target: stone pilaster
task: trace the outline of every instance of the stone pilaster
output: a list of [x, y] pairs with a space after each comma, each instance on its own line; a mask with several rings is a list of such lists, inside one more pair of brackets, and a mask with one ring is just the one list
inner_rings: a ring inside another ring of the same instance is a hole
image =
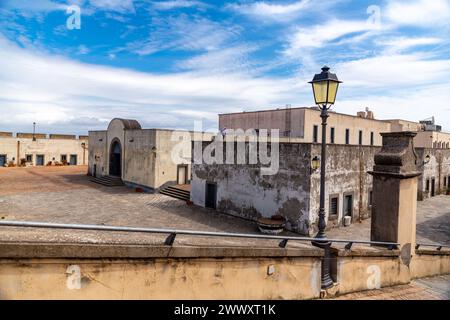
[[416, 133], [410, 132], [396, 132], [394, 133], [382, 133], [383, 141], [381, 151], [375, 155], [375, 163], [373, 171], [369, 172], [373, 177], [371, 235], [371, 241], [375, 241], [396, 242], [400, 244], [402, 250], [402, 254], [408, 265], [410, 257], [414, 254], [416, 238], [417, 177], [421, 174], [417, 168], [417, 156], [414, 151], [413, 140]]

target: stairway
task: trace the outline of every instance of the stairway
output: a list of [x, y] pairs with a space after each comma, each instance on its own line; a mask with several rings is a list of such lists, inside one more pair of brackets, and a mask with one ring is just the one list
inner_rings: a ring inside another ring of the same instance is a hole
[[159, 193], [172, 197], [182, 200], [187, 201], [191, 200], [190, 199], [190, 191], [182, 189], [176, 186], [169, 186], [160, 190], [159, 189]]
[[123, 186], [124, 184], [121, 178], [120, 177], [110, 176], [101, 176], [99, 177], [95, 177], [91, 179], [90, 180], [90, 181], [106, 186], [110, 187], [119, 186]]

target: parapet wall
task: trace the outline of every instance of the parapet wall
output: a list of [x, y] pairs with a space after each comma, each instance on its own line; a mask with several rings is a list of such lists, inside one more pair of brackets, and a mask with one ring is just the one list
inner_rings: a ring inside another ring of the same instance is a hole
[[[2, 243], [0, 247], [0, 299], [279, 299], [312, 299], [321, 297], [320, 281], [322, 250], [315, 248], [286, 248], [198, 247], [126, 245], [58, 244], [30, 244]], [[338, 250], [334, 252], [333, 275], [338, 284], [336, 294], [342, 294], [408, 283], [411, 278], [450, 273], [450, 251], [435, 252], [419, 250], [409, 266], [402, 263], [399, 250], [392, 251], [368, 248], [351, 250]]]

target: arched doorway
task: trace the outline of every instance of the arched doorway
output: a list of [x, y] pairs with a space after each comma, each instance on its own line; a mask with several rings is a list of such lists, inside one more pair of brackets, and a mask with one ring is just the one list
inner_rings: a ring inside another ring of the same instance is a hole
[[121, 177], [121, 154], [122, 150], [121, 145], [119, 140], [115, 139], [111, 144], [110, 151], [109, 175], [116, 176]]

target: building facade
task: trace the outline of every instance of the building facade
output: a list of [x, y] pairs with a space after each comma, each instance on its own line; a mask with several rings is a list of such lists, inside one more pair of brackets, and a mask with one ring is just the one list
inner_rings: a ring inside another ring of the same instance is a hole
[[[285, 108], [287, 109], [266, 110], [260, 111], [225, 114], [219, 114], [219, 128], [221, 129], [279, 129], [280, 137], [287, 137], [293, 142], [315, 143], [321, 141], [321, 124], [320, 111], [316, 108]], [[355, 116], [333, 112], [329, 113], [327, 132], [327, 143], [332, 144], [364, 145], [369, 146], [381, 146], [382, 140], [380, 134], [382, 132], [390, 132], [391, 124], [388, 122], [374, 119], [373, 113], [369, 111], [367, 112], [360, 112]]]
[[73, 165], [88, 165], [88, 136], [81, 136], [57, 134], [44, 134], [18, 133], [14, 135], [10, 132], [0, 132], [0, 166], [38, 166], [64, 164]]
[[[336, 144], [376, 146], [381, 146], [382, 140], [380, 133], [389, 132], [411, 131], [417, 133], [414, 142], [415, 147], [428, 148], [450, 148], [450, 133], [442, 132], [441, 127], [434, 124], [434, 119], [415, 122], [399, 119], [381, 120], [375, 119], [373, 112], [368, 110], [359, 112], [356, 116], [338, 113], [330, 111], [327, 128], [327, 144]], [[289, 138], [289, 141], [311, 143], [321, 142], [321, 123], [320, 112], [316, 107], [311, 108], [291, 108], [224, 114], [219, 114], [219, 130], [230, 129], [241, 129], [245, 130], [252, 129], [279, 129], [280, 137]]]
[[[320, 190], [320, 169], [313, 170], [313, 159], [320, 155], [321, 144], [282, 142], [279, 145], [279, 169], [274, 175], [261, 175], [261, 162], [253, 164], [216, 164], [194, 163], [192, 171], [192, 184], [191, 199], [195, 205], [214, 208], [219, 211], [253, 220], [279, 215], [285, 217], [287, 229], [305, 235], [311, 236], [317, 232]], [[375, 154], [379, 152], [380, 146], [359, 146], [330, 144], [327, 148], [326, 170], [325, 211], [328, 228], [343, 226], [346, 215], [352, 222], [360, 221], [371, 216], [372, 192], [372, 176], [366, 172], [373, 170]], [[450, 181], [450, 150], [446, 149], [441, 150], [421, 148], [416, 149], [418, 169], [423, 173], [419, 180], [418, 195], [419, 199], [444, 193]], [[246, 153], [250, 149], [247, 142]], [[203, 150], [209, 145], [204, 143]]]
[[[160, 129], [142, 129], [138, 121], [116, 118], [110, 122], [107, 130], [99, 131], [89, 131], [89, 173], [93, 176], [111, 176], [120, 177], [124, 183], [130, 186], [137, 186], [142, 187], [149, 191], [154, 191], [172, 184], [189, 184], [191, 173], [191, 140], [192, 132]], [[175, 151], [177, 157], [173, 156]]]

